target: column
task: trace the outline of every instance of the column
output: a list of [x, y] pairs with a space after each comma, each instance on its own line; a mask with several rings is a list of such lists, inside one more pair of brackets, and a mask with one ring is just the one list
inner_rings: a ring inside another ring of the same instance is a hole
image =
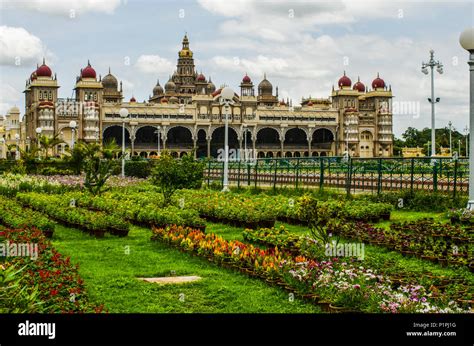
[[283, 137], [280, 133], [280, 137], [279, 140], [280, 138], [281, 150], [281, 156], [284, 157], [285, 157], [284, 150], [284, 135]]
[[197, 137], [193, 137], [193, 146], [194, 158], [197, 159]]
[[207, 137], [207, 157], [210, 158], [211, 156], [211, 138]]
[[130, 154], [131, 158], [134, 154], [134, 142], [136, 138], [135, 135], [130, 135], [131, 147], [131, 156]]

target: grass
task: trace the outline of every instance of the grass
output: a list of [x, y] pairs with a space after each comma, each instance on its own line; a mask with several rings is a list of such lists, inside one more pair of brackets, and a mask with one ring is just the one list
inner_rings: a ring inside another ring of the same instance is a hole
[[[451, 276], [462, 276], [474, 285], [474, 277], [467, 268], [456, 268], [442, 267], [437, 264], [417, 258], [404, 256], [398, 252], [382, 247], [373, 245], [365, 244], [364, 248], [365, 254], [364, 265], [368, 267], [376, 267], [383, 268], [385, 272], [393, 274], [403, 273], [408, 271], [417, 273], [428, 272], [438, 275]], [[376, 224], [376, 226], [381, 227], [388, 228], [392, 222], [414, 221], [420, 219], [430, 217], [439, 221], [447, 221], [444, 213], [438, 213], [418, 212], [396, 210], [392, 212], [390, 221], [383, 221]], [[234, 227], [220, 224], [212, 224], [207, 227], [208, 232], [213, 232], [220, 235], [227, 240], [243, 240], [241, 228]], [[310, 235], [309, 227], [298, 225], [293, 225], [280, 222], [276, 222], [275, 227], [284, 226], [289, 232], [299, 235]], [[340, 239], [341, 242], [351, 242], [351, 240], [344, 239]], [[420, 277], [420, 284], [425, 278]]]
[[[91, 301], [104, 304], [110, 313], [316, 313], [321, 312], [319, 307], [298, 299], [290, 301], [288, 293], [281, 289], [270, 286], [261, 280], [248, 277], [238, 272], [216, 266], [205, 259], [192, 256], [158, 242], [150, 242], [151, 230], [133, 226], [127, 238], [107, 237], [100, 239], [93, 238], [77, 230], [57, 225], [52, 244], [62, 253], [71, 256], [72, 262], [80, 264], [80, 274], [84, 279]], [[136, 277], [146, 277], [169, 276], [172, 270], [178, 275], [197, 275], [203, 278], [199, 281], [185, 284], [161, 285], [139, 281]], [[219, 228], [218, 224], [210, 228]]]
[[[150, 241], [151, 231], [145, 228], [133, 226], [127, 238], [107, 237], [103, 239], [95, 239], [77, 230], [57, 225], [53, 243], [61, 253], [71, 256], [72, 262], [80, 264], [80, 272], [85, 281], [90, 299], [97, 303], [104, 303], [109, 312], [114, 313], [320, 313], [320, 307], [297, 299], [290, 300], [288, 294], [281, 289], [270, 286], [262, 280], [251, 278], [232, 270], [216, 266], [205, 259], [190, 255], [160, 243]], [[378, 246], [365, 245], [366, 266], [386, 267], [390, 264], [390, 272], [396, 273], [403, 270], [418, 272], [427, 271], [448, 276], [457, 274], [465, 277], [474, 284], [473, 275], [462, 269], [444, 268], [420, 259], [405, 257], [398, 253]], [[169, 276], [172, 270], [178, 275], [197, 275], [203, 278], [199, 282], [185, 284], [161, 285], [139, 281], [136, 277], [146, 277]], [[392, 213], [391, 221], [380, 222], [376, 226], [389, 227], [391, 222], [411, 221], [427, 217], [432, 217], [441, 221], [445, 218], [444, 214], [404, 211], [397, 210]], [[242, 228], [220, 224], [208, 223], [206, 232], [219, 234], [227, 240], [237, 239], [243, 241]], [[290, 232], [301, 235], [310, 233], [307, 227], [276, 222], [276, 228], [283, 224]], [[424, 280], [420, 276], [420, 284]]]

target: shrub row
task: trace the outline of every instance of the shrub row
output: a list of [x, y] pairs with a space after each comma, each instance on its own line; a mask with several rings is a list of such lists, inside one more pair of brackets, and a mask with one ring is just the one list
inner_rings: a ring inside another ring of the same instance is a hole
[[156, 206], [157, 194], [149, 193], [130, 193], [126, 194], [114, 193], [107, 193], [101, 196], [93, 196], [88, 194], [76, 193], [71, 193], [64, 196], [66, 200], [74, 199], [78, 206], [89, 209], [109, 213], [117, 213], [127, 220], [134, 223], [163, 227], [167, 225], [181, 225], [205, 229], [205, 222], [201, 219], [196, 211], [191, 209], [183, 209], [173, 206], [162, 208]]
[[11, 228], [28, 228], [35, 227], [41, 230], [48, 238], [52, 237], [55, 227], [55, 223], [42, 214], [20, 205], [15, 201], [0, 195], [0, 208], [2, 211], [0, 214], [0, 223], [1, 223]]
[[87, 231], [92, 235], [93, 234], [97, 237], [103, 237], [106, 231], [119, 236], [126, 236], [129, 231], [129, 224], [118, 215], [100, 212], [96, 212], [85, 209], [67, 205], [68, 201], [61, 196], [57, 195], [49, 195], [34, 193], [18, 193], [17, 198], [23, 205], [45, 213], [52, 218], [70, 226], [78, 228]]

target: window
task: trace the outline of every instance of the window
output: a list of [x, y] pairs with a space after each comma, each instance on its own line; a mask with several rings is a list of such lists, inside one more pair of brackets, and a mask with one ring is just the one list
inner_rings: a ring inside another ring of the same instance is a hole
[[52, 93], [50, 90], [48, 94], [48, 99], [51, 100], [52, 100]]

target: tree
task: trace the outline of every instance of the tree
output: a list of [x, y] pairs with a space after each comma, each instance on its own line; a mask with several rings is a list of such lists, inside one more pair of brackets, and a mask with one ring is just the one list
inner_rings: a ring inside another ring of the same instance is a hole
[[74, 173], [78, 175], [81, 174], [81, 173], [83, 166], [85, 155], [83, 143], [82, 141], [78, 141], [74, 147], [66, 149], [68, 156], [66, 156], [66, 161], [69, 162], [73, 169]]
[[164, 206], [170, 205], [172, 196], [176, 190], [188, 188], [200, 188], [202, 184], [204, 169], [204, 163], [195, 160], [193, 154], [188, 154], [179, 159], [174, 159], [169, 153], [165, 151], [161, 155], [155, 162], [155, 166], [151, 174], [151, 182], [160, 188], [164, 198]]
[[98, 195], [102, 193], [106, 182], [112, 173], [113, 156], [119, 149], [114, 140], [112, 142], [105, 144], [101, 147], [99, 143], [80, 143], [81, 149], [84, 156], [83, 166], [85, 174], [85, 178], [84, 185], [88, 191], [94, 195]]
[[61, 139], [60, 139], [58, 134], [57, 134], [52, 137], [46, 136], [44, 135], [39, 137], [39, 143], [41, 148], [44, 153], [44, 156], [46, 160], [49, 158], [49, 151], [51, 150], [58, 145], [65, 142]]
[[7, 158], [11, 159], [15, 159], [16, 157], [15, 158], [17, 147], [17, 145], [15, 144], [8, 144], [7, 147]]

